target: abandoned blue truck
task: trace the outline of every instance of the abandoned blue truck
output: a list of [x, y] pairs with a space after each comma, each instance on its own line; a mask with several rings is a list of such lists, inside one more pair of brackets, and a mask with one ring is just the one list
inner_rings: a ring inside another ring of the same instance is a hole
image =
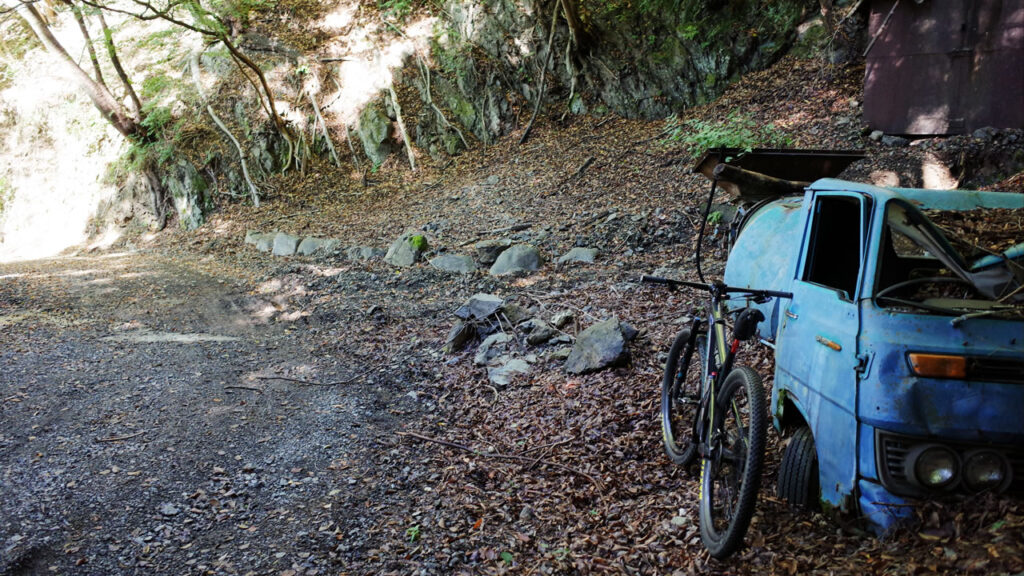
[[[776, 367], [771, 407], [775, 427], [788, 438], [778, 481], [779, 495], [799, 506], [840, 509], [860, 514], [880, 533], [913, 514], [915, 500], [985, 491], [1023, 491], [1024, 483], [1024, 239], [1019, 235], [1024, 214], [1024, 194], [884, 188], [825, 178], [812, 184], [802, 195], [764, 200], [749, 209], [739, 223], [724, 275], [727, 285], [788, 291], [794, 296], [759, 305], [766, 318], [759, 326], [760, 337], [775, 348]], [[971, 213], [975, 219], [997, 213], [1008, 218], [1011, 239], [997, 250], [981, 249], [934, 224], [939, 218]]]

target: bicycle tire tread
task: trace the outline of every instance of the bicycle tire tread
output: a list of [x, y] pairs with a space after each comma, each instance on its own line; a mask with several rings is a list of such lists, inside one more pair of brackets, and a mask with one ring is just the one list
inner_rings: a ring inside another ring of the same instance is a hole
[[[701, 536], [712, 557], [721, 560], [731, 555], [738, 550], [742, 543], [756, 508], [757, 494], [760, 488], [766, 437], [766, 412], [764, 395], [760, 376], [751, 368], [744, 366], [736, 366], [725, 380], [719, 395], [723, 398], [729, 397], [737, 386], [746, 386], [749, 399], [750, 420], [748, 437], [750, 446], [741, 483], [737, 509], [732, 520], [725, 531], [717, 537], [706, 525], [713, 521], [704, 517], [711, 513], [706, 510], [707, 503], [701, 502]], [[702, 495], [706, 496], [712, 486], [713, 479], [703, 479]]]

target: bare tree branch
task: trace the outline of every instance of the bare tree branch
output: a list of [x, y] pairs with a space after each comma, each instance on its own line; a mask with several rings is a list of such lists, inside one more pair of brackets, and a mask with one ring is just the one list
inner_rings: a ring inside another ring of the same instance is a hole
[[103, 32], [105, 45], [112, 64], [119, 78], [132, 102], [137, 119], [141, 119], [142, 115], [142, 104], [127, 75], [122, 66], [116, 51], [111, 32], [101, 11], [99, 11], [98, 16]]
[[18, 12], [49, 52], [59, 59], [71, 73], [73, 77], [103, 116], [124, 136], [137, 141], [145, 136], [141, 126], [127, 112], [108, 89], [89, 76], [75, 61], [53, 35], [39, 13], [31, 3], [21, 1], [18, 6]]
[[87, 27], [85, 20], [80, 8], [71, 0], [63, 0], [70, 7], [84, 39], [94, 70], [97, 82], [106, 87], [107, 85], [103, 77], [100, 65], [92, 39]]

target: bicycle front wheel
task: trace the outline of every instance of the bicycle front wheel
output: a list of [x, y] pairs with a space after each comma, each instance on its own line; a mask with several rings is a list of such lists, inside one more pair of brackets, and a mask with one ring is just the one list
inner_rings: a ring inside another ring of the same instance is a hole
[[694, 335], [690, 329], [683, 329], [677, 336], [670, 350], [665, 367], [662, 384], [662, 401], [661, 405], [663, 440], [666, 453], [672, 462], [685, 466], [690, 465], [696, 457], [695, 422], [701, 398], [704, 371], [703, 367], [707, 341], [706, 335], [700, 331]]
[[723, 559], [734, 553], [741, 545], [754, 513], [762, 468], [766, 431], [766, 418], [763, 389], [759, 375], [751, 368], [743, 366], [734, 368], [727, 377], [718, 393], [714, 409], [714, 421], [708, 439], [708, 451], [702, 459], [699, 519], [702, 541], [715, 559]]

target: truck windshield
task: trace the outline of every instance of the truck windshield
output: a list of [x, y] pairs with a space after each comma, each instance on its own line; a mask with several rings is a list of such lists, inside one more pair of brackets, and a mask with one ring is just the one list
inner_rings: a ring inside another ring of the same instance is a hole
[[920, 210], [903, 200], [893, 200], [888, 204], [875, 295], [878, 305], [922, 313], [932, 313], [971, 317], [984, 316], [1024, 318], [1024, 246], [1019, 242], [1024, 236], [1024, 209]]

